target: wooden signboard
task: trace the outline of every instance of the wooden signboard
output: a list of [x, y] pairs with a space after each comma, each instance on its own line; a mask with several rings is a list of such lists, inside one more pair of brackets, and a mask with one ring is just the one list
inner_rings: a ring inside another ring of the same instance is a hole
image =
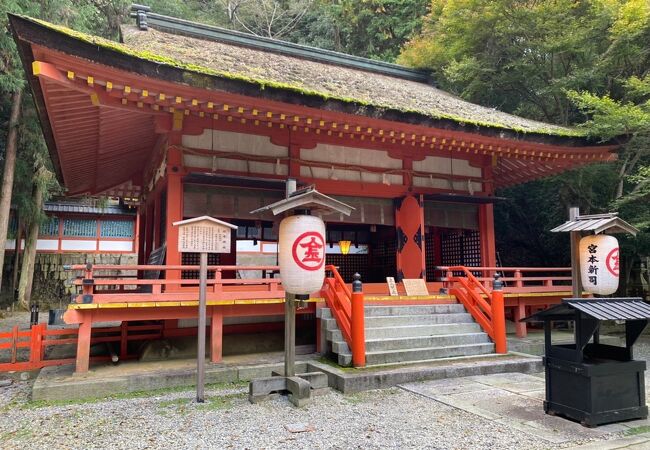
[[429, 295], [425, 281], [426, 280], [420, 279], [403, 279], [403, 283], [408, 296], [425, 296]]
[[386, 277], [386, 280], [388, 285], [390, 296], [397, 296], [399, 295], [394, 277]]
[[208, 253], [229, 253], [231, 249], [231, 232], [236, 226], [208, 216], [199, 217], [176, 222], [172, 224], [179, 227], [178, 246], [178, 252], [193, 252], [200, 253], [199, 288], [199, 316], [197, 336], [197, 402], [204, 403], [205, 371], [206, 314], [207, 270]]
[[229, 253], [231, 250], [231, 230], [238, 228], [231, 224], [206, 216], [195, 218], [173, 223], [179, 226], [178, 252], [215, 253]]

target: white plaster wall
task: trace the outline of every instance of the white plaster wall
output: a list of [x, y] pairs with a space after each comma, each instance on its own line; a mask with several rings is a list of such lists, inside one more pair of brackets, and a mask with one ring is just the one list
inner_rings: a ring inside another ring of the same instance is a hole
[[279, 157], [284, 157], [288, 156], [288, 148], [276, 145], [271, 142], [269, 137], [240, 133], [206, 129], [201, 135], [182, 135], [182, 145], [189, 148], [206, 149], [212, 149], [227, 152], [233, 152], [251, 155], [259, 155]]
[[471, 166], [468, 160], [453, 158], [449, 158], [434, 156], [427, 156], [421, 161], [413, 161], [413, 167], [414, 171], [448, 174], [467, 176], [481, 177], [482, 173], [481, 168]]

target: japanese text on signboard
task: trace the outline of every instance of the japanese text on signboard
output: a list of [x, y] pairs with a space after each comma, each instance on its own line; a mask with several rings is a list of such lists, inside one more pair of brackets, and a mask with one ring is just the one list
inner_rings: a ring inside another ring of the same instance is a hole
[[231, 232], [230, 228], [216, 224], [204, 223], [190, 224], [181, 226], [179, 232], [179, 252], [186, 252], [228, 253], [230, 252], [231, 236]]

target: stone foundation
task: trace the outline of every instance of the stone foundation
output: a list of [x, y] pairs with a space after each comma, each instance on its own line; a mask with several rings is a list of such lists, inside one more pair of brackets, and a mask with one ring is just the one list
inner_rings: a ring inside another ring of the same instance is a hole
[[[72, 285], [72, 280], [78, 275], [78, 271], [64, 271], [64, 265], [83, 264], [89, 262], [95, 264], [137, 264], [137, 254], [133, 253], [123, 254], [50, 253], [39, 253], [36, 257], [34, 273], [34, 282], [32, 292], [32, 298], [40, 304], [41, 308], [49, 306], [54, 307], [67, 304], [70, 300], [70, 295], [76, 292], [77, 287]], [[3, 288], [5, 301], [11, 302], [14, 297], [13, 293], [9, 292], [13, 270], [13, 253], [6, 253], [3, 280]]]

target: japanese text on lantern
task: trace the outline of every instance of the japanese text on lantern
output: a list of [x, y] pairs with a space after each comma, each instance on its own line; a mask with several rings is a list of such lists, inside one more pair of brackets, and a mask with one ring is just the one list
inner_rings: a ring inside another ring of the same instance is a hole
[[229, 253], [231, 244], [231, 231], [228, 227], [207, 222], [191, 224], [182, 225], [179, 230], [178, 250], [181, 252], [195, 252], [218, 253]]
[[598, 266], [596, 265], [599, 261], [596, 256], [597, 252], [598, 245], [594, 244], [590, 244], [587, 248], [589, 255], [587, 261], [590, 265], [587, 267], [588, 277], [588, 281], [595, 286], [598, 285]]

